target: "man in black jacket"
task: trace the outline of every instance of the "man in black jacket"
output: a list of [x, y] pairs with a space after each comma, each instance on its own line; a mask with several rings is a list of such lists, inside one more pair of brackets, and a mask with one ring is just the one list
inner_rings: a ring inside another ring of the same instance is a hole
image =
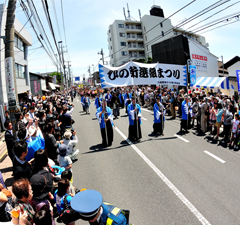
[[9, 121], [5, 121], [4, 126], [7, 129], [5, 133], [5, 139], [7, 147], [8, 154], [10, 158], [12, 161], [13, 162], [14, 157], [14, 153], [13, 149], [15, 142], [16, 139], [15, 138], [13, 134], [13, 130], [12, 130], [13, 128], [12, 123]]
[[26, 157], [28, 153], [27, 142], [25, 141], [18, 141], [15, 146], [14, 151], [15, 151], [15, 155], [13, 163], [13, 175], [15, 179], [25, 178], [30, 179], [32, 175], [32, 170], [31, 166], [28, 161], [25, 160], [25, 156]]

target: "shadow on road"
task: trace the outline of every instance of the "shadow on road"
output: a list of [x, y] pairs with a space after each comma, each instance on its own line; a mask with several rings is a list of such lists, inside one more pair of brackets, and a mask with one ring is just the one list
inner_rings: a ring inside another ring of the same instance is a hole
[[1, 169], [1, 172], [2, 174], [5, 173], [12, 171], [13, 171], [13, 167], [6, 167], [8, 168]]
[[92, 120], [97, 120], [97, 118], [92, 118]]
[[112, 148], [106, 147], [105, 147], [101, 144], [94, 145], [89, 148], [89, 149], [93, 151], [83, 153], [81, 154], [85, 154], [96, 153], [106, 151], [118, 149], [128, 146], [130, 145], [125, 141], [123, 141], [119, 144], [121, 144], [121, 146], [115, 147], [110, 147]]

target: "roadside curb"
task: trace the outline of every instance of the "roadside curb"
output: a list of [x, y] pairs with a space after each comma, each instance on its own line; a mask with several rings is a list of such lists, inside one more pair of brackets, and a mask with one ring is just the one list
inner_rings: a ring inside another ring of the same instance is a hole
[[0, 156], [0, 162], [1, 162], [5, 159], [8, 154], [7, 150], [5, 150]]

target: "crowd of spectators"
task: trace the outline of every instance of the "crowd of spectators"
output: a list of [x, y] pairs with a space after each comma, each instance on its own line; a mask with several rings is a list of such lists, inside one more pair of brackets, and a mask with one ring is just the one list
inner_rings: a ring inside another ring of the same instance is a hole
[[[74, 148], [78, 140], [76, 132], [73, 128], [74, 121], [72, 115], [74, 108], [73, 100], [78, 90], [72, 89], [67, 91], [54, 93], [48, 96], [35, 96], [30, 99], [28, 98], [20, 100], [20, 111], [15, 114], [16, 119], [16, 123], [12, 125], [8, 111], [6, 114], [4, 125], [6, 129], [5, 135], [5, 139], [7, 146], [8, 154], [11, 159], [13, 166], [13, 173], [14, 181], [12, 185], [12, 193], [7, 190], [3, 185], [0, 185], [0, 221], [9, 224], [15, 224], [26, 225], [24, 224], [46, 225], [55, 224], [54, 218], [59, 216], [62, 209], [64, 209], [64, 197], [69, 204], [71, 198], [78, 191], [73, 185], [72, 164], [77, 161], [77, 157], [79, 150]], [[58, 218], [59, 223], [61, 218]]]

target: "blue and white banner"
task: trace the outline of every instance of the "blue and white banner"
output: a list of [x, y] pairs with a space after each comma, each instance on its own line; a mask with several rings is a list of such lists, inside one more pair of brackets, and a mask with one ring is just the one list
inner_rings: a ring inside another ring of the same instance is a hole
[[195, 85], [196, 83], [196, 66], [191, 65], [189, 66], [190, 74], [190, 85], [191, 87]]
[[240, 96], [240, 70], [236, 70], [237, 81], [238, 87], [238, 93]]
[[142, 85], [176, 85], [187, 86], [187, 79], [186, 66], [179, 65], [165, 64], [161, 64], [157, 63], [153, 64], [146, 64], [133, 62], [129, 62], [119, 67], [112, 67], [99, 64], [99, 71], [102, 88], [106, 88], [123, 86]]

